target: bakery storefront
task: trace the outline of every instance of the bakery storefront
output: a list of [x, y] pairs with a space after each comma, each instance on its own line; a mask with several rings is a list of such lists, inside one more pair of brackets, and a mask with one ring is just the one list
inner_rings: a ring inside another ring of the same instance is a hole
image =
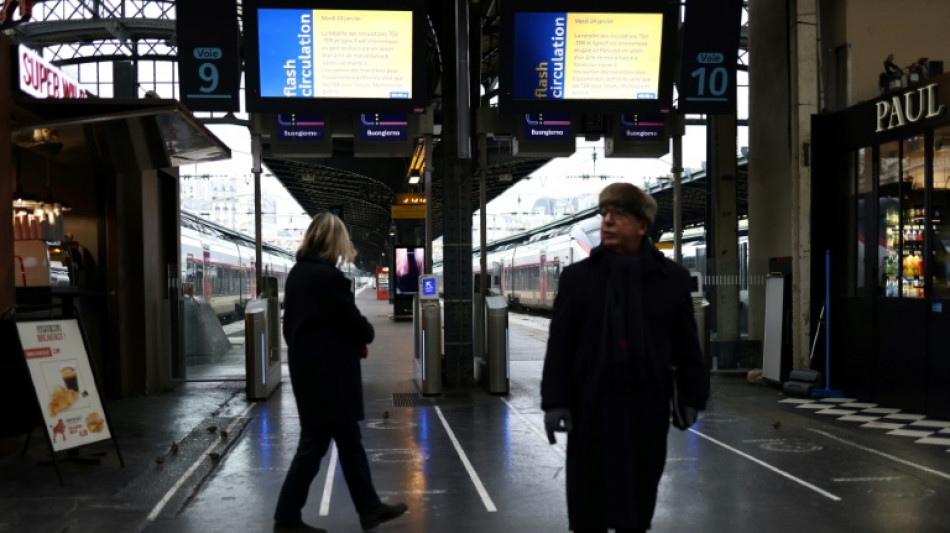
[[[950, 419], [950, 76], [941, 75], [836, 113], [813, 116], [812, 178], [813, 182], [812, 225], [812, 317], [819, 317], [828, 293], [828, 321], [831, 388], [841, 390], [848, 396], [935, 417]], [[815, 359], [824, 361], [824, 332], [820, 332]]]
[[[167, 361], [177, 361], [179, 211], [178, 166], [230, 157], [230, 150], [176, 100], [100, 98], [84, 94], [75, 82], [70, 84], [64, 74], [24, 46], [17, 46], [0, 34], [0, 178], [0, 248], [3, 252], [0, 293], [0, 333], [11, 335], [10, 322], [58, 316], [75, 317], [80, 321], [92, 364], [106, 397], [157, 392], [169, 384], [174, 370]], [[0, 368], [9, 379], [0, 399], [15, 401], [11, 388], [13, 369], [22, 367], [24, 356], [9, 348], [16, 342], [4, 337]], [[0, 432], [0, 437], [17, 429], [9, 427]], [[28, 388], [20, 379], [13, 387]]]

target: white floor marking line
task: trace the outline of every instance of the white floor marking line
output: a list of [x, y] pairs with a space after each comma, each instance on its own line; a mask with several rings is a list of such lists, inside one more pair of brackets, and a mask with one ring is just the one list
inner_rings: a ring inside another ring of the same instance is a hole
[[445, 418], [439, 406], [435, 406], [435, 410], [439, 417], [465, 468], [468, 473], [488, 512], [496, 512], [497, 509], [487, 492], [480, 479]]
[[862, 477], [840, 478], [832, 478], [832, 481], [837, 482], [860, 482], [883, 481], [890, 481], [900, 479], [898, 476], [883, 476], [881, 477]]
[[803, 480], [777, 468], [737, 449], [693, 429], [689, 429], [690, 432], [739, 455], [786, 478], [814, 491], [834, 501], [841, 501], [841, 498]]
[[841, 438], [821, 430], [813, 429], [808, 430], [822, 435], [826, 437], [839, 442], [859, 449], [899, 463], [904, 465], [909, 466], [945, 479], [950, 480], [950, 474], [908, 461], [892, 455]]
[[[215, 441], [202, 453], [182, 476], [169, 490], [155, 506], [146, 518], [147, 523], [155, 520], [171, 499], [181, 488], [194, 473], [202, 463], [221, 441], [215, 438]], [[243, 420], [245, 415], [256, 405], [252, 402], [244, 410], [241, 414], [236, 417], [225, 430], [230, 434], [237, 423]]]
[[327, 474], [325, 481], [320, 507], [319, 516], [327, 516], [329, 512], [329, 506], [332, 493], [332, 489], [338, 458], [337, 446], [335, 446], [335, 442], [331, 441], [331, 453], [327, 469]]
[[[545, 432], [530, 421], [516, 408], [504, 398], [500, 398], [507, 406], [512, 414], [520, 421], [528, 427], [531, 432], [543, 439], [547, 443], [547, 436]], [[566, 458], [566, 452], [559, 443], [551, 446], [562, 458]]]

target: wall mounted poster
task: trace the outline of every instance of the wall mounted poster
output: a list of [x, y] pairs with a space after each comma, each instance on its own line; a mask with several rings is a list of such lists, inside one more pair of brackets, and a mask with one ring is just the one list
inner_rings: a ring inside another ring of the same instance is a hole
[[110, 432], [78, 323], [76, 319], [60, 319], [16, 323], [27, 364], [54, 451], [65, 450], [111, 438]]

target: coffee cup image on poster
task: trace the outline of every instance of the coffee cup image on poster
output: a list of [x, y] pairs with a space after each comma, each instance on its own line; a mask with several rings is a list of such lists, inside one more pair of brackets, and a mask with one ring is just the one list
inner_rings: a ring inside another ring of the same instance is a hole
[[408, 11], [272, 8], [260, 8], [257, 14], [261, 98], [343, 98], [412, 99], [413, 13]]
[[514, 16], [512, 100], [650, 100], [658, 98], [660, 76], [663, 23], [663, 13], [580, 13], [558, 12], [515, 12]]
[[66, 411], [77, 409], [83, 409], [88, 407], [88, 392], [82, 386], [83, 381], [80, 375], [78, 362], [74, 359], [56, 361], [40, 364], [41, 371], [48, 394], [48, 401], [46, 408], [48, 416], [54, 416]]

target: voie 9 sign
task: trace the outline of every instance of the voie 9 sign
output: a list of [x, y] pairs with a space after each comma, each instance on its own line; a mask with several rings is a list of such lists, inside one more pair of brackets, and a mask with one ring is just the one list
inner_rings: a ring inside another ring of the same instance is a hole
[[321, 2], [317, 9], [312, 1], [286, 0], [249, 0], [244, 3], [247, 83], [247, 110], [262, 112], [317, 112], [340, 111], [371, 112], [420, 112], [424, 106], [425, 38], [423, 0], [358, 0]]
[[86, 98], [90, 96], [88, 92], [80, 86], [78, 82], [44, 59], [30, 48], [20, 45], [17, 51], [19, 74], [19, 89], [24, 93], [39, 98], [65, 99], [70, 98]]
[[501, 107], [514, 111], [557, 112], [607, 112], [623, 110], [657, 113], [672, 102], [672, 66], [674, 62], [675, 3], [659, 1], [635, 2], [629, 7], [614, 3], [600, 10], [596, 2], [579, 12], [576, 2], [522, 0], [504, 3], [502, 17], [502, 36]]

